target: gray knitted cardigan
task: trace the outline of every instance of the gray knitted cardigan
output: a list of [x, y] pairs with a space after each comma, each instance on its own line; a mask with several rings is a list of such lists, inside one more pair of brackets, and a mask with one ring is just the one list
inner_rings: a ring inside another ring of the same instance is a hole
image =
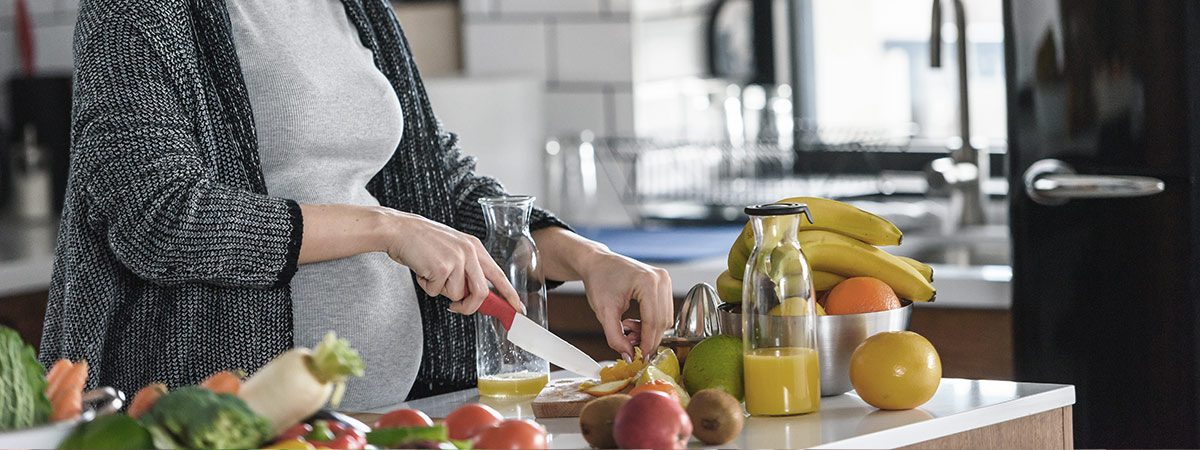
[[[130, 393], [148, 382], [161, 381], [173, 387], [196, 382], [215, 371], [234, 368], [253, 371], [292, 345], [292, 308], [288, 286], [296, 268], [303, 227], [298, 204], [266, 193], [257, 151], [255, 128], [223, 0], [82, 0], [75, 38], [75, 75], [71, 166], [40, 356], [46, 365], [58, 358], [87, 359], [92, 367], [87, 386], [110, 385]], [[367, 186], [382, 205], [419, 214], [484, 239], [486, 230], [477, 198], [505, 193], [495, 180], [473, 174], [474, 159], [460, 152], [454, 135], [443, 130], [433, 113], [404, 36], [386, 0], [342, 0], [349, 18], [397, 93], [404, 113], [404, 137], [391, 159]], [[412, 398], [474, 385], [474, 319], [447, 312], [447, 299], [429, 297], [418, 291], [424, 328], [424, 354]], [[534, 211], [534, 228], [563, 224], [544, 211]]]

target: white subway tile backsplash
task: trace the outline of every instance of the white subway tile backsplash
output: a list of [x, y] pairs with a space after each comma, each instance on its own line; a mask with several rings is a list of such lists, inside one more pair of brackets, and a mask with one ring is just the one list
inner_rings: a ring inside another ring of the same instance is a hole
[[636, 80], [658, 80], [666, 78], [700, 76], [706, 72], [705, 38], [706, 28], [706, 20], [700, 15], [680, 18], [639, 22], [634, 23], [634, 67]]
[[636, 129], [638, 137], [650, 137], [668, 139], [679, 139], [685, 137], [687, 112], [684, 91], [678, 80], [665, 80], [661, 81], [639, 83], [634, 86], [634, 109]]
[[466, 73], [473, 76], [484, 75], [527, 75], [543, 80], [547, 79], [547, 41], [545, 24], [538, 22], [496, 22], [477, 20], [467, 18], [463, 25], [464, 64]]
[[632, 78], [632, 52], [630, 23], [557, 23], [553, 34], [555, 38], [554, 62], [556, 66], [555, 80], [569, 82], [629, 82]]
[[619, 137], [637, 137], [636, 118], [633, 93], [630, 91], [609, 92], [609, 104], [612, 109], [608, 112], [614, 123], [611, 131], [614, 136]]
[[597, 14], [601, 12], [601, 0], [497, 0], [499, 13], [503, 15], [514, 14], [541, 14], [545, 15], [562, 14]]
[[654, 18], [677, 13], [679, 9], [679, 0], [627, 0], [630, 4], [631, 13], [637, 18]]
[[499, 0], [461, 0], [460, 3], [461, 7], [461, 11], [464, 15], [469, 14], [479, 14], [483, 15], [492, 14], [496, 9], [496, 2]]
[[34, 30], [35, 52], [35, 60], [36, 70], [43, 73], [47, 72], [68, 73], [73, 70], [73, 57], [72, 38], [74, 30], [74, 23], [66, 25], [39, 27]]
[[591, 130], [599, 136], [610, 135], [606, 121], [605, 96], [603, 92], [599, 90], [592, 92], [568, 92], [551, 90], [546, 97], [546, 107], [547, 133], [552, 137], [574, 135], [584, 130]]
[[28, 11], [31, 15], [36, 14], [45, 14], [55, 12], [57, 5], [57, 0], [25, 0], [25, 4]]
[[605, 12], [616, 14], [632, 12], [632, 3], [636, 0], [607, 0], [606, 4], [601, 6], [605, 7]]
[[547, 133], [552, 136], [576, 133], [587, 128], [602, 136], [651, 137], [679, 138], [686, 135], [690, 102], [679, 86], [671, 86], [705, 74], [705, 10], [715, 0], [462, 0], [464, 20], [464, 61], [468, 75], [522, 74], [538, 76], [547, 81], [546, 112]]
[[714, 0], [678, 0], [680, 5], [679, 7], [682, 14], [694, 14], [700, 12], [706, 12], [717, 2]]

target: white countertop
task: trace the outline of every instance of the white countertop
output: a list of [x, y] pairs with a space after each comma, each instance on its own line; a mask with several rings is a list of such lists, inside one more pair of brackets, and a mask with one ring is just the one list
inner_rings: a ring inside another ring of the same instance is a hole
[[[1006, 266], [990, 266], [968, 267], [934, 264], [934, 283], [938, 291], [936, 301], [928, 303], [917, 303], [921, 308], [932, 307], [968, 308], [979, 309], [1009, 309], [1011, 305], [1011, 269]], [[673, 294], [677, 297], [683, 297], [694, 284], [705, 283], [715, 286], [716, 277], [728, 267], [725, 256], [682, 263], [662, 264], [651, 264], [667, 270], [671, 277]], [[552, 292], [568, 294], [584, 295], [584, 287], [580, 281], [565, 283]]]
[[[917, 409], [905, 411], [881, 411], [869, 406], [852, 393], [822, 399], [821, 409], [818, 413], [787, 417], [748, 417], [741, 436], [722, 448], [895, 448], [930, 440], [1072, 405], [1076, 402], [1074, 386], [1048, 384], [982, 380], [944, 379], [938, 391], [931, 400]], [[419, 409], [434, 417], [442, 417], [464, 403], [480, 402], [493, 406], [506, 417], [534, 418], [528, 400], [481, 399], [475, 389], [461, 391], [418, 400], [377, 410], [383, 412], [402, 407]], [[577, 418], [557, 418], [553, 419], [538, 419], [552, 435], [551, 448], [589, 448], [580, 433]], [[693, 438], [690, 445], [697, 448], [701, 444]], [[555, 378], [564, 376], [565, 372], [555, 372]]]

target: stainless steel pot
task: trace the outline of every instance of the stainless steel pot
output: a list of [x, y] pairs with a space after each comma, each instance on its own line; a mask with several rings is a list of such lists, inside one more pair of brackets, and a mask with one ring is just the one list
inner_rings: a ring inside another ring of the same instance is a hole
[[[853, 389], [848, 374], [851, 355], [858, 345], [872, 335], [886, 331], [899, 331], [908, 329], [912, 311], [912, 301], [901, 300], [902, 308], [886, 311], [857, 314], [820, 316], [817, 323], [817, 347], [820, 364], [821, 390], [822, 396], [831, 396], [843, 394]], [[740, 305], [726, 303], [717, 307], [721, 333], [741, 338], [741, 322]]]

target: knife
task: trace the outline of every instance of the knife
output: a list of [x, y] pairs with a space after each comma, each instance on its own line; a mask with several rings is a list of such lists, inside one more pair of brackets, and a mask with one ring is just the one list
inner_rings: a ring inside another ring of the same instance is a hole
[[498, 319], [507, 331], [507, 338], [509, 342], [557, 366], [580, 375], [593, 378], [599, 378], [600, 365], [594, 360], [583, 352], [522, 314], [518, 314], [508, 302], [493, 292], [490, 292], [477, 312]]

